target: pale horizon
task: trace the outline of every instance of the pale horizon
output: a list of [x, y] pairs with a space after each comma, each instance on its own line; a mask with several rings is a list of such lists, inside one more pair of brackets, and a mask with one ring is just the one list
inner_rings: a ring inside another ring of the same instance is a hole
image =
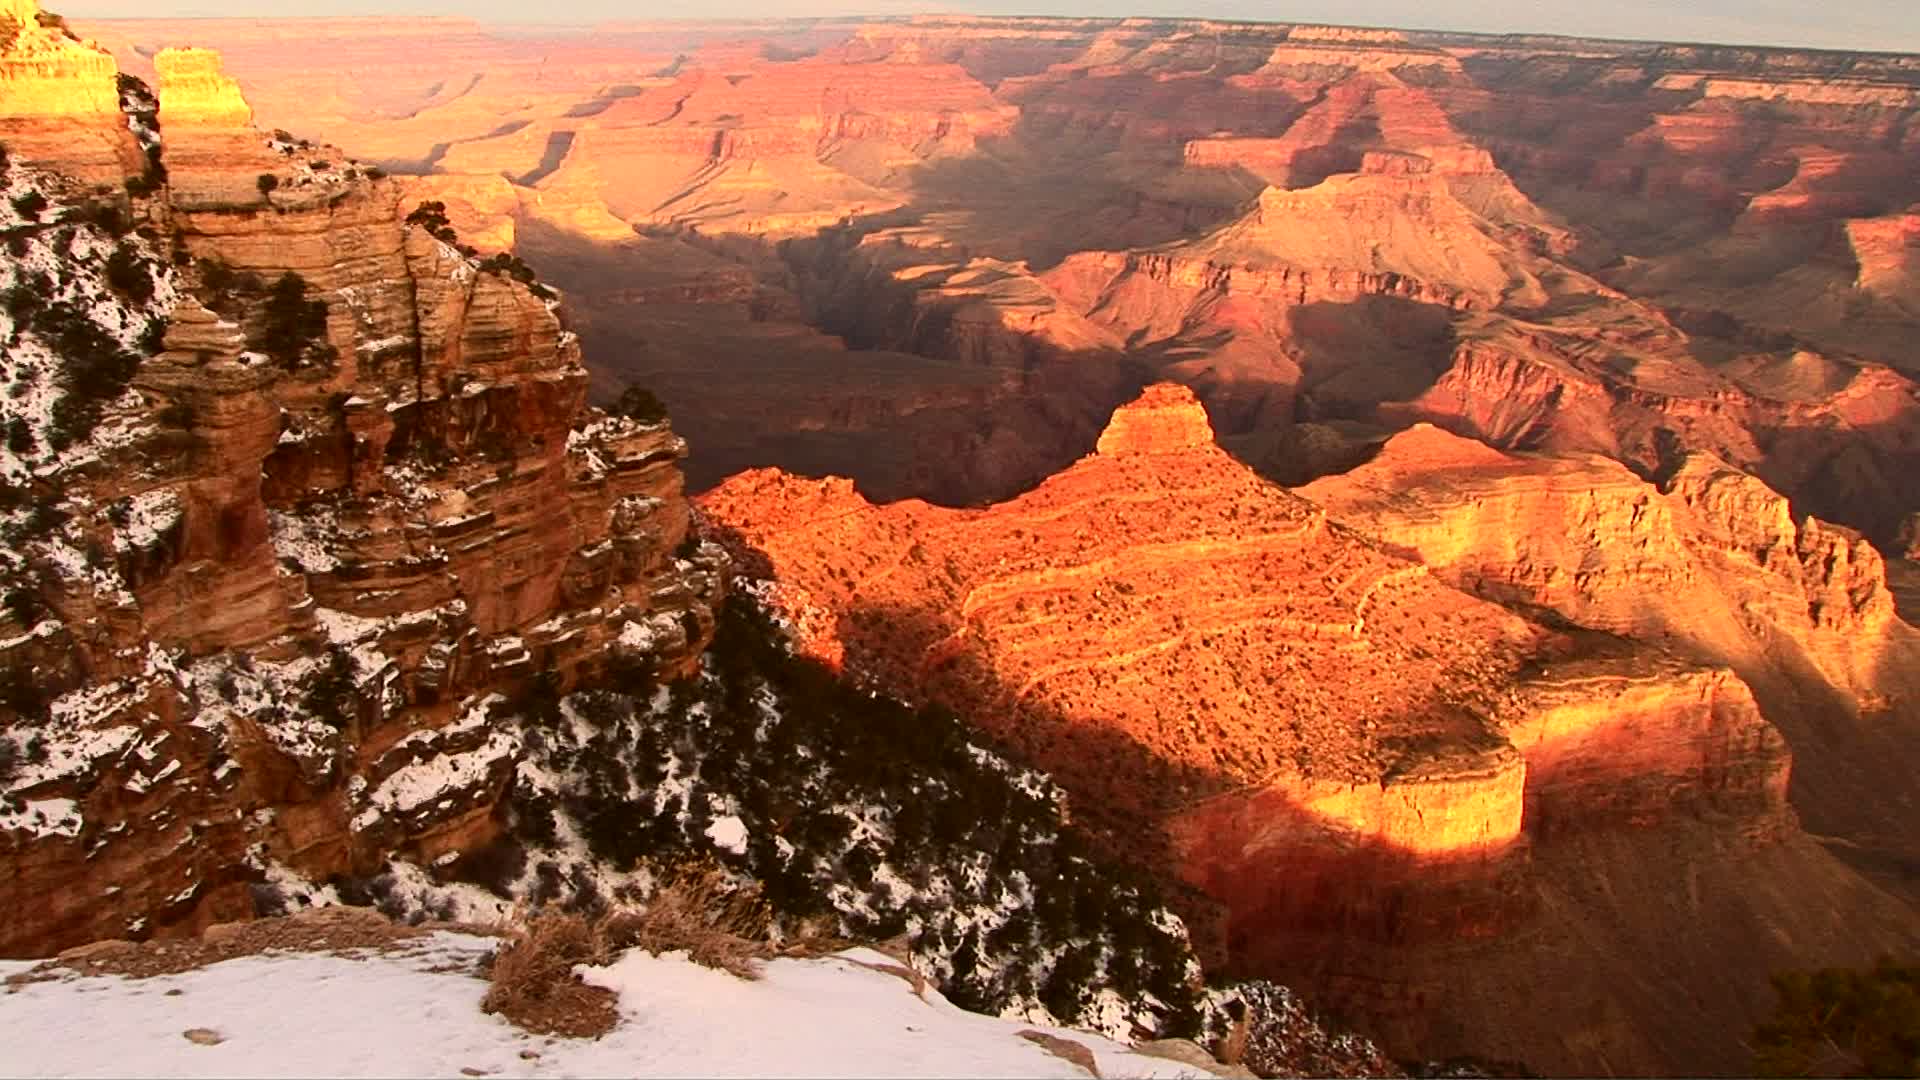
[[388, 15], [468, 17], [492, 24], [583, 26], [609, 21], [674, 19], [707, 20], [825, 17], [896, 17], [915, 14], [1042, 15], [1077, 17], [1176, 17], [1275, 22], [1304, 22], [1458, 32], [1551, 34], [1641, 40], [1883, 52], [1920, 53], [1920, 7], [1907, 0], [1844, 0], [1815, 8], [1785, 0], [1705, 0], [1680, 6], [1649, 0], [1623, 0], [1603, 6], [1577, 0], [1432, 0], [1305, 0], [1266, 4], [1256, 0], [1176, 0], [1120, 6], [1089, 0], [965, 0], [946, 4], [908, 0], [824, 0], [815, 4], [781, 0], [718, 0], [714, 3], [659, 5], [643, 8], [594, 0], [539, 11], [501, 0], [276, 0], [244, 4], [215, 0], [88, 0], [82, 3], [53, 3], [51, 8], [76, 19], [161, 18], [271, 18]]

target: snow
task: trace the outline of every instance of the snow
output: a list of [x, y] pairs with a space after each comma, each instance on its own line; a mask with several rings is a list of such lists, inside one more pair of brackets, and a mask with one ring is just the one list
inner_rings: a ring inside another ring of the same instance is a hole
[[341, 564], [331, 548], [331, 542], [338, 533], [337, 523], [330, 516], [318, 513], [292, 513], [268, 510], [270, 534], [277, 557], [306, 573], [325, 573], [338, 569]]
[[133, 496], [127, 503], [125, 525], [116, 527], [113, 542], [116, 551], [143, 550], [152, 546], [179, 524], [184, 511], [178, 495], [170, 489], [155, 489]]
[[415, 813], [446, 800], [479, 789], [498, 764], [513, 757], [519, 751], [520, 741], [510, 732], [495, 732], [477, 748], [461, 753], [439, 755], [402, 767], [381, 783], [368, 797], [368, 808], [353, 820], [354, 829], [364, 830], [385, 816]]
[[670, 612], [659, 612], [639, 620], [630, 620], [624, 623], [617, 640], [622, 646], [640, 652], [654, 652], [664, 642], [685, 641], [685, 632], [676, 615]]
[[713, 841], [715, 845], [739, 855], [746, 854], [749, 833], [746, 825], [739, 816], [731, 814], [714, 819], [706, 829], [706, 836]]
[[25, 801], [21, 809], [9, 812], [0, 807], [0, 833], [22, 830], [32, 833], [37, 837], [55, 836], [76, 837], [83, 823], [76, 804], [72, 799], [52, 798]]
[[[0, 1009], [0, 1044], [7, 1047], [6, 1073], [21, 1076], [455, 1076], [846, 1076], [1086, 1077], [1087, 1072], [1019, 1036], [1025, 1025], [963, 1012], [929, 988], [923, 1001], [904, 979], [862, 965], [895, 965], [896, 961], [864, 948], [821, 959], [770, 961], [756, 982], [694, 965], [681, 955], [630, 952], [605, 967], [580, 969], [583, 979], [619, 992], [620, 1024], [599, 1040], [562, 1040], [529, 1035], [479, 1010], [487, 983], [466, 973], [496, 944], [495, 939], [439, 931], [392, 953], [263, 954], [145, 980], [79, 975], [21, 986]], [[1044, 1032], [1088, 1047], [1105, 1077], [1205, 1077], [1206, 1073], [1084, 1033], [1049, 1029]], [[182, 1034], [197, 1027], [218, 1033], [219, 1043], [205, 1046]], [[0, 962], [0, 978], [28, 968], [31, 962]]]
[[[0, 177], [0, 227], [25, 246], [23, 256], [0, 258], [0, 289], [24, 288], [36, 294], [44, 306], [71, 308], [124, 349], [137, 350], [150, 325], [172, 309], [179, 289], [175, 267], [156, 252], [151, 242], [133, 234], [117, 241], [94, 224], [80, 220], [66, 202], [64, 186], [50, 175], [15, 162]], [[0, 374], [10, 385], [9, 394], [0, 399], [0, 423], [20, 422], [31, 439], [23, 450], [0, 446], [0, 474], [16, 482], [31, 473], [54, 473], [98, 458], [100, 450], [128, 443], [137, 432], [112, 413], [140, 406], [140, 395], [131, 392], [110, 403], [97, 436], [54, 454], [51, 445], [55, 403], [66, 395], [65, 365], [42, 336], [46, 311], [21, 324], [11, 309], [0, 312]], [[124, 246], [152, 278], [153, 295], [139, 304], [115, 292], [107, 283], [107, 258]], [[37, 192], [51, 200], [36, 222], [23, 220], [11, 203], [29, 192]]]

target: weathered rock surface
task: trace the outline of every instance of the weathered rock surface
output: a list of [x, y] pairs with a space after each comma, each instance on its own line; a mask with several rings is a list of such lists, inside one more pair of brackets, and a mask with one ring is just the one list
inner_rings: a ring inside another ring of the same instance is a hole
[[[1856, 533], [1809, 517], [1796, 521], [1786, 500], [1759, 481], [1706, 454], [1688, 455], [1658, 486], [1599, 456], [1503, 453], [1424, 425], [1395, 436], [1366, 466], [1297, 489], [1340, 519], [1412, 554], [1462, 589], [1511, 605], [1548, 610], [1580, 625], [1664, 646], [1739, 671], [1796, 748], [1796, 805], [1817, 832], [1871, 840], [1896, 853], [1917, 850], [1909, 806], [1894, 778], [1910, 770], [1919, 723], [1913, 678], [1920, 665], [1920, 637], [1896, 616], [1881, 557]], [[1885, 799], [1860, 800], [1862, 786], [1888, 790]]]
[[0, 139], [12, 152], [88, 183], [102, 183], [117, 188], [124, 177], [139, 174], [143, 157], [121, 109], [116, 63], [104, 47], [74, 38], [61, 22], [45, 20], [35, 0], [10, 0], [0, 17], [7, 43], [0, 47]]
[[[8, 675], [0, 846], [7, 856], [0, 952], [44, 953], [96, 938], [176, 933], [253, 913], [249, 889], [288, 869], [318, 881], [403, 851], [426, 860], [487, 841], [520, 750], [514, 728], [492, 723], [492, 705], [541, 678], [565, 687], [584, 669], [626, 663], [671, 670], [688, 663], [710, 635], [724, 567], [718, 550], [691, 542], [678, 462], [686, 446], [667, 426], [609, 417], [584, 405], [588, 376], [553, 293], [482, 267], [405, 221], [400, 192], [327, 147], [293, 145], [257, 132], [211, 53], [161, 53], [160, 142], [171, 185], [139, 206], [180, 256], [163, 294], [175, 299], [163, 333], [90, 441], [47, 459], [30, 477], [42, 525], [10, 510], [9, 613], [0, 629], [0, 665]], [[301, 304], [323, 307], [311, 339], [286, 352], [287, 283]], [[270, 192], [255, 182], [264, 162], [286, 181]]]
[[[1677, 859], [1716, 865], [1746, 848], [1788, 843], [1809, 873], [1844, 882], [1852, 873], [1804, 842], [1787, 807], [1788, 750], [1745, 682], [1726, 666], [1585, 631], [1555, 632], [1442, 585], [1427, 569], [1334, 523], [1322, 509], [1262, 481], [1213, 444], [1203, 410], [1188, 390], [1161, 384], [1117, 412], [1094, 453], [1020, 498], [980, 510], [946, 510], [911, 501], [876, 508], [841, 480], [809, 481], [774, 472], [743, 473], [700, 498], [701, 509], [748, 563], [774, 578], [807, 648], [900, 694], [944, 701], [1051, 770], [1073, 794], [1076, 814], [1136, 857], [1166, 865], [1225, 909], [1219, 939], [1236, 969], [1287, 977], [1394, 1030], [1394, 1006], [1357, 989], [1398, 982], [1395, 957], [1425, 958], [1452, 936], [1525, 951], [1532, 934], [1570, 932], [1538, 911], [1548, 885], [1536, 876], [1536, 854], [1605, 829], [1647, 829], [1648, 844], [1677, 843]], [[1775, 897], [1765, 917], [1827, 934], [1839, 932], [1828, 911]], [[1861, 942], [1892, 931], [1902, 905], [1859, 881], [1853, 888], [1879, 919]], [[1563, 1048], [1545, 1057], [1557, 1069], [1597, 1060]], [[1536, 952], [1535, 979], [1558, 978]]]

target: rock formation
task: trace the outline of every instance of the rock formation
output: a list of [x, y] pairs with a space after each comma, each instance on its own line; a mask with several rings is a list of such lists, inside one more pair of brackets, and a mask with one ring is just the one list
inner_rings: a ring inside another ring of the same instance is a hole
[[[8, 608], [0, 654], [8, 679], [0, 819], [9, 866], [0, 897], [11, 912], [0, 951], [42, 953], [94, 938], [179, 932], [253, 912], [248, 889], [287, 869], [319, 881], [402, 850], [425, 860], [485, 842], [519, 747], [511, 730], [491, 724], [492, 704], [541, 678], [565, 686], [581, 671], [623, 662], [674, 671], [698, 652], [710, 631], [722, 576], [719, 552], [691, 541], [677, 463], [686, 446], [666, 425], [606, 416], [584, 406], [588, 376], [554, 293], [462, 255], [407, 220], [399, 190], [327, 146], [296, 146], [257, 131], [211, 52], [160, 53], [159, 143], [170, 184], [134, 207], [166, 232], [119, 242], [149, 286], [151, 322], [124, 331], [129, 381], [96, 404], [90, 431], [71, 431], [84, 383], [53, 373], [52, 428], [34, 418], [32, 393], [10, 404]], [[104, 257], [115, 241], [59, 202], [42, 221], [12, 224], [13, 235], [72, 248], [49, 297], [134, 295]], [[46, 313], [14, 308], [12, 327], [29, 342], [75, 339]], [[65, 196], [34, 159], [30, 142], [10, 145], [16, 186], [32, 182]]]
[[[1077, 814], [1137, 858], [1166, 865], [1225, 909], [1222, 940], [1237, 969], [1302, 979], [1327, 1000], [1379, 1017], [1379, 1002], [1350, 988], [1387, 979], [1393, 955], [1426, 958], [1450, 934], [1496, 942], [1540, 931], [1536, 851], [1627, 825], [1680, 834], [1714, 820], [1722, 845], [1790, 843], [1809, 874], [1847, 880], [1846, 872], [1804, 843], [1787, 808], [1788, 750], [1743, 680], [1726, 667], [1582, 631], [1556, 632], [1441, 584], [1429, 570], [1331, 521], [1326, 511], [1260, 480], [1215, 445], [1202, 407], [1186, 389], [1160, 384], [1117, 412], [1092, 454], [1020, 498], [980, 510], [946, 510], [911, 501], [876, 508], [841, 480], [810, 481], [771, 471], [738, 475], [699, 500], [744, 563], [771, 578], [810, 649], [897, 693], [946, 702], [1061, 778]], [[1824, 910], [1782, 899], [1766, 917], [1825, 933], [1837, 929]], [[1534, 1053], [1552, 1069], [1596, 1060], [1547, 1040]], [[1734, 856], [1686, 847], [1704, 865]], [[1864, 901], [1882, 919], [1894, 901]], [[1385, 951], [1362, 960], [1356, 940]], [[1554, 979], [1543, 960], [1532, 977]]]
[[153, 59], [159, 79], [160, 123], [175, 134], [186, 128], [249, 128], [252, 123], [252, 110], [241, 95], [238, 84], [223, 72], [220, 55], [209, 49], [182, 48], [164, 50]]
[[1889, 853], [1917, 850], [1909, 809], [1900, 797], [1862, 802], [1856, 794], [1864, 786], [1892, 785], [1913, 766], [1920, 635], [1895, 616], [1882, 559], [1857, 533], [1809, 517], [1796, 521], [1786, 500], [1759, 481], [1705, 454], [1688, 455], [1658, 486], [1597, 455], [1507, 454], [1422, 424], [1396, 436], [1365, 466], [1297, 489], [1338, 518], [1411, 553], [1462, 589], [1514, 606], [1552, 611], [1576, 624], [1664, 646], [1737, 671], [1753, 686], [1796, 750], [1796, 803], [1816, 831], [1882, 844]]
[[125, 176], [139, 173], [142, 157], [122, 110], [116, 63], [104, 47], [76, 39], [61, 20], [41, 12], [35, 0], [9, 0], [0, 16], [0, 140], [21, 157], [46, 163], [84, 182], [118, 185]]

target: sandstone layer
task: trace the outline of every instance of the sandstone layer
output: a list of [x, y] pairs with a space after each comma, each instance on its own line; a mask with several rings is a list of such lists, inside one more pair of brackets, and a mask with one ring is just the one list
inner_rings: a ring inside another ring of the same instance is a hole
[[[1651, 471], [1670, 448], [1709, 453], [1762, 478], [1805, 510], [1866, 532], [1884, 551], [1915, 499], [1914, 418], [1902, 344], [1914, 320], [1900, 216], [1912, 205], [1911, 66], [1877, 56], [1406, 32], [1353, 36], [1340, 28], [1183, 20], [984, 19], [949, 17], [882, 23], [627, 24], [533, 43], [435, 23], [443, 48], [416, 48], [425, 29], [346, 20], [194, 27], [229, 50], [264, 97], [263, 116], [308, 138], [322, 133], [388, 165], [435, 172], [448, 190], [507, 182], [517, 195], [464, 202], [459, 227], [484, 249], [516, 237], [575, 286], [608, 398], [634, 380], [654, 382], [697, 439], [691, 471], [701, 487], [750, 464], [843, 472], [883, 499], [915, 494], [953, 505], [1013, 495], [1087, 450], [1112, 404], [1155, 376], [1193, 385], [1236, 454], [1288, 483], [1352, 463], [1369, 440], [1422, 419], [1508, 447], [1596, 451]], [[111, 47], [137, 72], [177, 23], [104, 25]], [[702, 376], [715, 364], [738, 370], [762, 395]], [[633, 304], [627, 276], [682, 304]]]
[[[1224, 910], [1218, 939], [1232, 968], [1297, 979], [1402, 1047], [1468, 1046], [1481, 1031], [1435, 1036], [1457, 1012], [1431, 1001], [1417, 1022], [1399, 1012], [1422, 984], [1392, 973], [1403, 962], [1421, 971], [1447, 938], [1473, 939], [1495, 954], [1535, 935], [1573, 932], [1547, 904], [1540, 859], [1609, 829], [1645, 830], [1646, 841], [1716, 876], [1743, 851], [1790, 846], [1781, 860], [1858, 897], [1872, 918], [1856, 944], [1899, 938], [1902, 906], [1805, 841], [1787, 807], [1789, 751], [1745, 682], [1724, 664], [1577, 628], [1555, 631], [1444, 585], [1428, 567], [1346, 528], [1318, 506], [1263, 481], [1215, 445], [1203, 408], [1186, 389], [1162, 383], [1116, 413], [1092, 454], [1017, 499], [978, 510], [948, 510], [913, 501], [874, 507], [842, 480], [811, 481], [771, 471], [741, 474], [699, 499], [702, 510], [748, 568], [768, 577], [807, 648], [896, 693], [945, 702], [1061, 778], [1077, 814], [1134, 857], [1166, 867]], [[1821, 906], [1773, 896], [1763, 917], [1829, 937], [1850, 932]], [[1532, 1061], [1557, 1069], [1590, 1069], [1606, 1058], [1531, 1026]], [[1703, 1069], [1731, 1047], [1635, 1044], [1635, 1069], [1675, 1052]], [[1763, 995], [1743, 991], [1738, 1004], [1689, 1005], [1727, 1029]], [[1531, 979], [1573, 978], [1536, 954]], [[1517, 985], [1475, 990], [1515, 1003], [1528, 991]], [[1643, 918], [1681, 932], [1669, 916], [1627, 904]], [[1629, 1017], [1643, 1005], [1597, 992]], [[1757, 963], [1786, 962], [1790, 948]]]
[[118, 186], [125, 176], [139, 174], [143, 157], [122, 111], [117, 65], [105, 47], [76, 39], [63, 23], [43, 15], [34, 0], [12, 0], [0, 16], [7, 42], [0, 50], [0, 139], [14, 152], [28, 159], [45, 162], [82, 181]]
[[[425, 861], [484, 843], [501, 828], [494, 808], [510, 781], [519, 747], [489, 707], [541, 678], [561, 685], [617, 662], [677, 671], [709, 637], [723, 572], [719, 551], [691, 542], [677, 463], [686, 446], [666, 425], [609, 417], [585, 406], [588, 374], [552, 291], [483, 267], [407, 221], [399, 189], [324, 146], [296, 147], [245, 125], [246, 109], [210, 53], [160, 54], [159, 141], [169, 183], [134, 208], [167, 231], [152, 241], [126, 239], [160, 311], [125, 393], [110, 399], [94, 433], [61, 453], [9, 443], [9, 604], [0, 649], [8, 680], [0, 900], [13, 915], [0, 933], [0, 952], [41, 954], [97, 938], [179, 933], [253, 913], [250, 889], [288, 870], [318, 882], [404, 851]], [[15, 225], [30, 245], [61, 223]], [[270, 192], [256, 182], [263, 167], [287, 179]], [[312, 336], [288, 342], [290, 310]], [[9, 144], [18, 170], [33, 149]]]
[[[1920, 635], [1897, 617], [1881, 556], [1855, 532], [1808, 517], [1795, 519], [1787, 500], [1757, 480], [1707, 455], [1689, 455], [1656, 485], [1599, 456], [1504, 453], [1424, 425], [1395, 436], [1366, 466], [1297, 489], [1340, 519], [1412, 554], [1462, 589], [1514, 606], [1551, 611], [1575, 624], [1653, 643], [1735, 669], [1753, 686], [1796, 750], [1795, 803], [1814, 831], [1876, 846], [1898, 860], [1919, 849], [1899, 777], [1911, 770], [1920, 714], [1914, 679], [1920, 668]], [[1861, 789], [1884, 790], [1886, 797], [1862, 801]]]

